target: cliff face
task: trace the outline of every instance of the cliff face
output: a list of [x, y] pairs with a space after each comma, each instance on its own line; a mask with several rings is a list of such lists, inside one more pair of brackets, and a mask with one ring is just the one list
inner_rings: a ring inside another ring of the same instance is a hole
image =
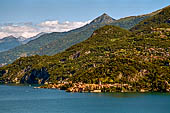
[[13, 65], [12, 67], [8, 68], [8, 66], [6, 67], [2, 67], [5, 68], [1, 71], [0, 72], [0, 83], [20, 83], [37, 84], [44, 84], [48, 79], [50, 75], [48, 72], [47, 68], [43, 67], [44, 66], [40, 67], [36, 67], [38, 66], [33, 67], [32, 65], [38, 64], [37, 63], [36, 61], [35, 64], [31, 61], [31, 59], [39, 62], [39, 60], [42, 60], [40, 56], [40, 59], [39, 56], [33, 56], [33, 59], [32, 57], [28, 57], [29, 60], [31, 64], [25, 65], [27, 61], [24, 62], [24, 60], [22, 63], [21, 59], [16, 61], [15, 63], [16, 63], [20, 66]]
[[47, 73], [47, 69], [43, 67], [43, 68], [39, 70], [33, 69], [31, 73], [30, 74], [26, 74], [21, 78], [20, 83], [36, 84], [44, 84], [45, 82], [49, 77], [50, 76], [48, 72]]

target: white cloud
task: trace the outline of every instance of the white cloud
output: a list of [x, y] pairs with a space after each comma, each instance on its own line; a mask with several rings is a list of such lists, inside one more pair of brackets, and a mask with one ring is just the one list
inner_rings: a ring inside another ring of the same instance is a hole
[[12, 35], [16, 37], [22, 36], [27, 38], [30, 37], [37, 35], [36, 34], [40, 32], [41, 31], [37, 31], [39, 30], [33, 26], [23, 25], [9, 25], [5, 26], [0, 26], [0, 38], [6, 37], [7, 36]]
[[9, 36], [9, 34], [4, 32], [0, 32], [0, 40], [2, 36], [2, 38], [8, 36]]
[[46, 21], [39, 24], [25, 23], [20, 23], [16, 24], [12, 23], [8, 24], [8, 23], [1, 25], [0, 26], [0, 38], [2, 38], [7, 36], [12, 35], [16, 37], [22, 36], [26, 38], [27, 38], [37, 35], [38, 33], [45, 32], [61, 32], [68, 31], [73, 29], [78, 28], [87, 24], [91, 22], [90, 21], [84, 22], [70, 22], [68, 21], [60, 23], [60, 22], [56, 20], [54, 21]]
[[57, 21], [46, 21], [41, 23], [37, 26], [39, 26], [41, 31], [46, 32], [61, 32], [68, 31], [73, 29], [78, 28], [85, 25], [89, 23], [91, 21], [83, 22], [70, 22], [68, 21], [61, 23]]

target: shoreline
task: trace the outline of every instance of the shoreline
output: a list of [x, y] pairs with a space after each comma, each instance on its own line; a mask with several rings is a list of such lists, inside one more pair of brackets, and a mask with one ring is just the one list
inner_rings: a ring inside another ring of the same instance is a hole
[[117, 83], [113, 84], [93, 84], [77, 83], [60, 83], [58, 84], [46, 84], [38, 87], [34, 87], [35, 89], [37, 88], [50, 89], [54, 89], [65, 90], [67, 92], [71, 92], [88, 93], [97, 93], [114, 92], [129, 93], [131, 92], [136, 93], [134, 92], [143, 93], [154, 92], [167, 93], [165, 92], [169, 93], [170, 92], [170, 88], [165, 91], [166, 92], [162, 91], [151, 91], [151, 89], [147, 88], [148, 89], [144, 88], [146, 89], [140, 88], [141, 89], [136, 89], [128, 84], [121, 84]]
[[63, 83], [50, 83], [40, 84], [42, 85], [38, 84], [24, 84], [8, 83], [0, 83], [0, 85], [17, 86], [26, 86], [33, 87], [35, 89], [54, 89], [63, 90], [67, 92], [71, 92], [88, 93], [103, 93], [108, 92], [113, 93], [111, 92], [126, 93], [146, 93], [153, 92], [166, 93], [170, 93], [170, 88], [165, 91], [154, 91], [150, 88], [140, 88], [136, 89], [136, 88], [128, 84], [121, 84], [117, 83], [111, 84], [90, 84], [84, 83], [78, 82], [80, 83], [65, 82], [61, 82]]

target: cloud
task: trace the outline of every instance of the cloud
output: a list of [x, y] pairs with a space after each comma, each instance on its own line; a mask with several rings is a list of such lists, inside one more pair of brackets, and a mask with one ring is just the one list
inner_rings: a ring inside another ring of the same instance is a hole
[[13, 24], [2, 26], [0, 26], [0, 38], [6, 37], [7, 36], [12, 35], [16, 37], [18, 37], [22, 36], [27, 38], [30, 37], [34, 36], [40, 32], [38, 29], [39, 28], [33, 27], [35, 26], [26, 25], [23, 23], [22, 25], [18, 24], [20, 25]]
[[11, 23], [6, 23], [2, 25], [1, 23], [0, 28], [0, 38], [1, 38], [12, 35], [16, 37], [22, 36], [26, 38], [28, 38], [36, 35], [42, 32], [48, 32], [46, 33], [53, 32], [63, 32], [78, 28], [83, 26], [89, 23], [90, 23], [90, 21], [82, 22], [70, 22], [68, 21], [64, 22], [60, 22], [57, 20], [53, 21], [45, 21], [41, 23], [37, 24], [34, 24], [30, 22], [24, 23], [15, 23], [17, 24]]
[[83, 22], [70, 22], [68, 21], [61, 23], [56, 20], [57, 21], [47, 21], [43, 22], [38, 25], [40, 27], [41, 31], [46, 32], [61, 32], [68, 31], [73, 29], [78, 28], [85, 25], [89, 23], [91, 21]]

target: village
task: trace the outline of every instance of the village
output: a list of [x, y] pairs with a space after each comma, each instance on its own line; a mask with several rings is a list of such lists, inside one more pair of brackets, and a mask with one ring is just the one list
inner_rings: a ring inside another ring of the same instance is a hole
[[[131, 85], [127, 84], [121, 84], [117, 83], [111, 84], [105, 84], [107, 83], [103, 84], [99, 83], [100, 84], [88, 84], [80, 82], [79, 83], [63, 82], [64, 83], [52, 84], [48, 84], [38, 87], [34, 87], [36, 88], [40, 88], [55, 89], [65, 90], [67, 92], [74, 92], [89, 93], [89, 92], [92, 93], [110, 92], [135, 92], [131, 89], [133, 88]], [[147, 92], [150, 90], [144, 89], [140, 89], [139, 92]]]

